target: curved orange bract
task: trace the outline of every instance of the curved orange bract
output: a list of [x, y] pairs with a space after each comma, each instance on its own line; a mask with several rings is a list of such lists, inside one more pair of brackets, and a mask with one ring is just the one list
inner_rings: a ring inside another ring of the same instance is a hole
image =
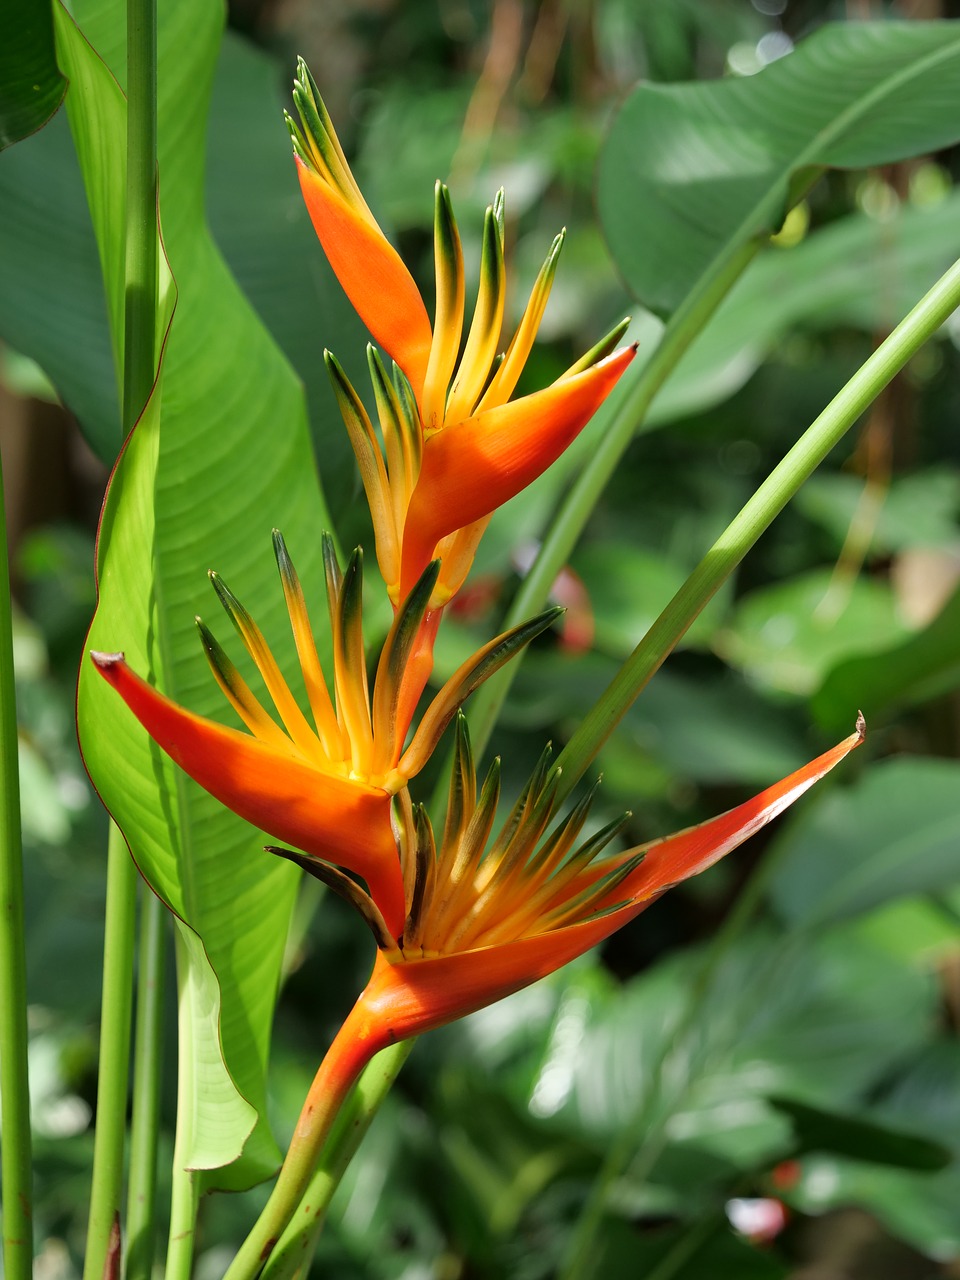
[[423, 390], [432, 339], [431, 325], [419, 291], [397, 252], [376, 227], [349, 206], [330, 184], [295, 157], [303, 196], [314, 227], [333, 270], [350, 301], [375, 339], [402, 368], [419, 400]]
[[121, 655], [94, 654], [93, 661], [154, 740], [197, 783], [241, 817], [271, 835], [314, 856], [334, 862], [362, 876], [379, 905], [388, 927], [400, 936], [405, 918], [403, 883], [390, 818], [391, 796], [376, 787], [323, 770], [294, 751], [283, 751], [255, 737], [208, 720], [182, 708], [143, 681], [128, 666]]

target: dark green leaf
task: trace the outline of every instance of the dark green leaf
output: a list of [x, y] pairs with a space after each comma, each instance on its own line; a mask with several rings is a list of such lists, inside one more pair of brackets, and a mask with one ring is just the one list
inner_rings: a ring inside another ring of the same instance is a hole
[[951, 1151], [937, 1142], [905, 1132], [901, 1132], [870, 1120], [813, 1107], [789, 1098], [770, 1096], [770, 1103], [790, 1119], [798, 1145], [798, 1154], [810, 1152], [826, 1152], [879, 1164], [924, 1171], [935, 1171], [945, 1168], [953, 1158]]
[[56, 111], [63, 97], [66, 83], [56, 63], [51, 5], [48, 0], [26, 0], [20, 3], [4, 0], [0, 7], [0, 151], [40, 129]]
[[855, 786], [830, 791], [821, 804], [799, 815], [780, 838], [777, 868], [772, 885], [772, 900], [780, 916], [792, 924], [819, 925], [861, 913], [899, 896], [938, 891], [957, 883], [960, 874], [960, 762], [903, 757], [877, 763]]
[[959, 587], [926, 628], [900, 644], [876, 654], [848, 659], [831, 669], [811, 701], [811, 709], [818, 722], [829, 732], [836, 732], [848, 721], [850, 707], [855, 703], [862, 709], [869, 723], [874, 715], [885, 715], [897, 708], [915, 705], [960, 685], [960, 591]]

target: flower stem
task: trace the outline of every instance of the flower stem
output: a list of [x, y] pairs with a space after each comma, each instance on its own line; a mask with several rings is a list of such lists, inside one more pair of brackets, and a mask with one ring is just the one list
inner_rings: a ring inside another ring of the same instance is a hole
[[[127, 104], [125, 270], [122, 400], [122, 423], [125, 436], [133, 428], [150, 395], [156, 375], [155, 351], [158, 273], [157, 181], [156, 176], [157, 130], [156, 0], [127, 0]], [[137, 872], [119, 830], [111, 823], [108, 853], [104, 964], [95, 1148], [84, 1280], [101, 1280], [111, 1231], [119, 1214], [128, 1083], [134, 961]]]
[[261, 1275], [275, 1247], [302, 1203], [313, 1178], [320, 1156], [336, 1121], [360, 1073], [383, 1044], [370, 1036], [364, 1000], [362, 995], [341, 1027], [320, 1066], [306, 1099], [292, 1140], [272, 1193], [260, 1217], [226, 1272], [223, 1280], [252, 1280]]
[[167, 913], [165, 907], [153, 893], [148, 890], [143, 893], [140, 928], [134, 1059], [134, 1072], [127, 1210], [127, 1253], [126, 1280], [149, 1280], [153, 1267], [156, 1203], [156, 1182], [162, 1051], [163, 989]]
[[280, 1237], [263, 1270], [262, 1280], [289, 1280], [307, 1274], [312, 1256], [324, 1225], [329, 1204], [345, 1172], [413, 1047], [415, 1040], [411, 1039], [382, 1050], [366, 1067], [337, 1117], [322, 1151], [319, 1164], [294, 1215]]
[[105, 927], [96, 1121], [91, 1196], [83, 1280], [101, 1280], [113, 1227], [119, 1213], [127, 1099], [132, 998], [131, 976], [134, 968], [137, 873], [120, 830], [111, 821], [108, 845]]
[[26, 972], [17, 721], [12, 639], [12, 615], [5, 515], [0, 466], [0, 788], [0, 1009], [0, 1127], [3, 1135], [2, 1148], [3, 1271], [8, 1280], [30, 1280], [33, 1260], [31, 1146], [29, 1100]]
[[[522, 583], [504, 621], [504, 630], [516, 625], [541, 609], [560, 570], [566, 563], [601, 494], [664, 383], [764, 243], [763, 239], [752, 239], [738, 246], [703, 276], [671, 318], [654, 353], [632, 382], [619, 386], [597, 415], [591, 431], [596, 446], [545, 536], [537, 557]], [[522, 654], [487, 681], [475, 696], [469, 715], [472, 741], [478, 756], [486, 745], [522, 659]]]
[[712, 596], [808, 478], [883, 389], [960, 304], [960, 260], [948, 270], [856, 372], [751, 497], [655, 621], [622, 668], [568, 742], [555, 763], [563, 772], [558, 799], [569, 793], [625, 713]]

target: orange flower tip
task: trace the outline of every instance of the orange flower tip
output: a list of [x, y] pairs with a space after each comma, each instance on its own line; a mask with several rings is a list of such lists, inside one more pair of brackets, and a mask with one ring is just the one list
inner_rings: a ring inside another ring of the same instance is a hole
[[112, 652], [90, 651], [90, 657], [96, 667], [107, 676], [118, 665], [125, 663], [125, 655], [123, 651]]

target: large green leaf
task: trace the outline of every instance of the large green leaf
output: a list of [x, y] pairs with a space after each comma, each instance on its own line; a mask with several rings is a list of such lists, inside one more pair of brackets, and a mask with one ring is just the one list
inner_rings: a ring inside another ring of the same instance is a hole
[[854, 787], [832, 790], [818, 807], [800, 815], [783, 834], [771, 897], [780, 916], [791, 923], [820, 924], [864, 912], [898, 896], [941, 891], [960, 882], [960, 766], [955, 761], [907, 758], [879, 762]]
[[62, 100], [66, 85], [56, 62], [52, 16], [48, 0], [31, 0], [17, 4], [5, 0], [0, 6], [0, 151], [41, 128], [56, 110]]
[[[806, 1212], [822, 1213], [833, 1207], [854, 1203], [863, 1206], [893, 1231], [934, 1257], [954, 1256], [960, 1249], [960, 1221], [956, 1212], [960, 1196], [960, 1162], [955, 1158], [951, 1166], [935, 1174], [902, 1171], [855, 1159], [832, 1159], [826, 1155], [804, 1161], [800, 1182], [789, 1194], [791, 1201]], [[956, 1089], [960, 1068], [960, 1046], [953, 1037], [933, 1041], [892, 1084], [873, 1100], [870, 1117], [905, 1132], [923, 1134], [937, 1144], [947, 1142], [956, 1154], [960, 1135], [960, 1092]]]
[[[274, 59], [228, 32], [218, 55], [206, 133], [208, 158], [203, 188], [213, 237], [250, 303], [273, 334], [305, 384], [315, 437], [322, 445], [325, 483], [337, 515], [356, 497], [353, 458], [321, 358], [324, 345], [331, 345], [360, 386], [367, 377], [363, 349], [365, 331], [334, 279], [310, 225], [296, 181], [287, 132], [282, 119], [281, 68]], [[89, 443], [103, 460], [112, 463], [121, 445], [117, 389], [97, 248], [66, 117], [57, 117], [45, 130], [4, 157], [0, 175], [0, 334], [11, 346], [36, 360], [49, 376], [64, 403], [75, 414]]]
[[104, 292], [94, 236], [66, 114], [61, 112], [42, 132], [17, 146], [0, 164], [0, 257], [4, 263], [0, 279], [0, 335], [15, 349], [36, 360], [53, 383], [64, 405], [75, 415], [89, 443], [104, 462], [113, 462], [120, 448], [121, 438], [118, 397]]
[[[161, 387], [124, 448], [105, 503], [98, 550], [100, 598], [89, 647], [125, 651], [131, 666], [197, 712], [222, 716], [225, 708], [197, 643], [192, 617], [213, 603], [204, 570], [218, 567], [258, 618], [284, 662], [293, 656], [269, 541], [272, 526], [283, 527], [308, 588], [320, 591], [319, 528], [326, 519], [312, 462], [301, 386], [232, 280], [202, 218], [204, 119], [223, 17], [217, 3], [179, 0], [163, 5], [159, 35], [161, 212], [165, 247], [178, 284], [178, 304], [164, 350]], [[277, 1156], [263, 1117], [269, 1030], [296, 875], [261, 851], [262, 838], [188, 781], [155, 746], [88, 662], [83, 663], [79, 693], [79, 728], [87, 765], [146, 877], [182, 921], [184, 1048], [189, 1058], [185, 1164], [210, 1169], [244, 1156], [236, 1181], [264, 1176]], [[89, 1], [77, 6], [83, 37], [63, 12], [57, 13], [63, 54], [72, 82], [68, 106], [88, 189], [101, 195], [90, 201], [114, 314], [118, 311], [117, 231], [125, 105], [110, 71], [123, 81], [123, 5]]]
[[[821, 331], [838, 326], [851, 326], [872, 333], [892, 327], [960, 254], [960, 192], [953, 192], [929, 206], [904, 206], [882, 221], [862, 213], [848, 215], [814, 232], [793, 247], [770, 246], [751, 265], [692, 344], [656, 398], [643, 425], [648, 428], [709, 407], [733, 394], [780, 345], [786, 334], [797, 329]], [[651, 331], [650, 342], [641, 340], [641, 350], [652, 345], [657, 335]], [[651, 316], [645, 322], [652, 329], [655, 322]]]
[[[856, 924], [813, 938], [759, 929], [736, 943], [716, 967], [690, 1026], [683, 1019], [702, 974], [703, 953], [689, 951], [668, 957], [625, 985], [604, 987], [576, 972], [558, 977], [549, 992], [558, 1000], [554, 1024], [542, 1031], [532, 995], [517, 1005], [532, 1033], [527, 1076], [517, 1073], [511, 1085], [534, 1113], [566, 1133], [601, 1145], [637, 1120], [652, 1092], [654, 1103], [643, 1115], [649, 1125], [665, 1121], [678, 1159], [659, 1172], [666, 1182], [680, 1173], [679, 1148], [741, 1168], [790, 1152], [791, 1128], [767, 1103], [771, 1094], [834, 1109], [858, 1103], [905, 1058], [926, 1043], [937, 991], [925, 973], [886, 954]], [[494, 1071], [511, 1012], [508, 1004], [489, 1018], [496, 1032], [477, 1069]], [[482, 1030], [471, 1038], [475, 1058], [483, 1045]]]
[[599, 173], [599, 210], [613, 255], [633, 292], [652, 310], [670, 314], [698, 281], [712, 275], [746, 241], [776, 230], [786, 210], [824, 167], [864, 167], [892, 162], [946, 146], [960, 138], [960, 124], [954, 107], [960, 93], [960, 23], [874, 23], [829, 25], [753, 77], [698, 84], [640, 86], [623, 105], [602, 152]]
[[796, 1102], [792, 1099], [772, 1097], [770, 1103], [791, 1120], [799, 1152], [825, 1151], [848, 1157], [900, 1168], [935, 1171], [945, 1168], [952, 1161], [952, 1152], [941, 1143], [904, 1130], [879, 1124], [873, 1119], [838, 1113]]

